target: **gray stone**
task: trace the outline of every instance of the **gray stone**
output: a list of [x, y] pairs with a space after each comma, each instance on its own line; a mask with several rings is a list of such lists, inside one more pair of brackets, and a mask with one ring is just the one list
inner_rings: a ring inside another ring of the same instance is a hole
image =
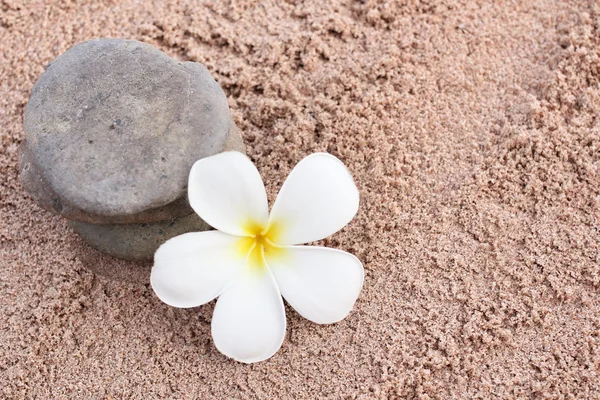
[[133, 224], [92, 224], [76, 221], [68, 221], [73, 229], [92, 247], [102, 252], [118, 258], [133, 260], [140, 260], [151, 259], [157, 248], [170, 238], [189, 232], [203, 231], [211, 228], [195, 214], [184, 217], [171, 220], [147, 223]]
[[196, 160], [227, 150], [244, 151], [239, 131], [231, 119], [226, 97], [206, 68], [198, 63], [176, 61], [150, 45], [135, 41], [119, 39], [97, 39], [78, 44], [52, 62], [34, 86], [24, 117], [25, 136], [21, 147], [20, 174], [22, 184], [40, 206], [70, 219], [89, 223], [114, 224], [150, 222], [186, 216], [191, 213], [186, 194], [189, 170]]

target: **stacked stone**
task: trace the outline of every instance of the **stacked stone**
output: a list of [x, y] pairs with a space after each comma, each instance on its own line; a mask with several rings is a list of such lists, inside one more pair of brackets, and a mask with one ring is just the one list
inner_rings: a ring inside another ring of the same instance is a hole
[[199, 159], [227, 150], [245, 152], [241, 136], [231, 118], [225, 94], [204, 66], [198, 63], [176, 61], [150, 45], [131, 40], [115, 39], [96, 39], [76, 45], [53, 61], [35, 84], [24, 114], [25, 136], [21, 147], [20, 174], [22, 185], [42, 208], [67, 218], [77, 233], [91, 245], [101, 251], [120, 258], [133, 259], [150, 259], [158, 246], [170, 238], [186, 232], [210, 229], [208, 225], [192, 212], [187, 199], [187, 180], [191, 166]]

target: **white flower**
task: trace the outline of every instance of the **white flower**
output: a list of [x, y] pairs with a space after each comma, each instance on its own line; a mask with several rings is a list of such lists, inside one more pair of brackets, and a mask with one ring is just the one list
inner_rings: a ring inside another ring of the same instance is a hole
[[217, 230], [184, 234], [168, 241], [157, 250], [151, 275], [151, 284], [159, 299], [172, 306], [184, 308], [202, 305], [218, 297], [211, 324], [212, 334], [215, 345], [220, 352], [236, 360], [247, 363], [262, 361], [270, 357], [281, 347], [286, 332], [286, 319], [282, 296], [303, 317], [320, 324], [339, 322], [349, 314], [362, 288], [364, 272], [361, 262], [354, 256], [343, 251], [320, 247], [297, 245], [322, 239], [340, 230], [352, 219], [358, 210], [359, 194], [350, 174], [341, 161], [327, 153], [315, 153], [302, 160], [293, 170], [284, 183], [269, 215], [266, 192], [258, 170], [246, 156], [237, 152], [225, 152], [197, 161], [190, 171], [188, 191], [190, 204], [196, 213]]

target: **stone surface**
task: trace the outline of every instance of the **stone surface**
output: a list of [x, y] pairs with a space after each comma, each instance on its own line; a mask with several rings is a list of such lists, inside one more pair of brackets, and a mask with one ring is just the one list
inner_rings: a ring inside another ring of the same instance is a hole
[[202, 231], [210, 229], [208, 225], [194, 213], [181, 218], [170, 220], [147, 223], [133, 224], [90, 224], [78, 221], [68, 221], [72, 227], [89, 245], [98, 250], [114, 257], [132, 260], [142, 260], [151, 259], [157, 248], [170, 238], [189, 232]]
[[25, 136], [21, 147], [20, 174], [22, 184], [41, 207], [70, 219], [91, 223], [136, 223], [164, 220], [188, 215], [192, 212], [186, 198], [188, 174], [192, 164], [198, 159], [227, 150], [244, 151], [239, 131], [231, 120], [226, 96], [205, 67], [197, 63], [176, 61], [150, 45], [135, 41], [118, 39], [96, 39], [78, 44], [53, 61], [35, 84], [24, 114]]

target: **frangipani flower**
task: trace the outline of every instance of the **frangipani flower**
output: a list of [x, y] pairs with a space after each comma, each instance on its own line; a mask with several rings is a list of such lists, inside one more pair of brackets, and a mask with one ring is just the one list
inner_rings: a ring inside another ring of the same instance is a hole
[[325, 238], [343, 228], [357, 213], [359, 202], [359, 194], [350, 174], [341, 161], [327, 153], [315, 153], [302, 160], [293, 170], [284, 183], [269, 215], [266, 192], [258, 170], [246, 156], [237, 152], [225, 152], [197, 161], [192, 167], [189, 178], [188, 193], [190, 205], [215, 231], [187, 233], [169, 240], [156, 251], [150, 282], [158, 297], [169, 305], [182, 308], [200, 306], [218, 297], [211, 324], [212, 335], [215, 345], [220, 352], [238, 361], [249, 363], [261, 361], [271, 357], [281, 346], [286, 332], [286, 318], [282, 296], [303, 317], [320, 324], [339, 322], [349, 314], [362, 288], [364, 272], [361, 262], [354, 256], [343, 251], [321, 247], [298, 245]]

